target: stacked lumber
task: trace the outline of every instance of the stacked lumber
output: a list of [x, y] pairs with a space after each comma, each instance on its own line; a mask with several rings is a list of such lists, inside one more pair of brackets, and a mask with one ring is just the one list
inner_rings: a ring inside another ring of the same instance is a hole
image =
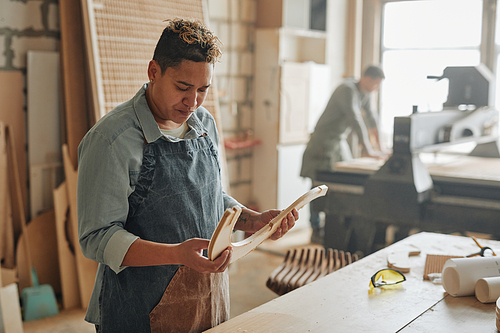
[[[147, 0], [140, 4], [122, 0], [107, 0], [98, 2], [91, 0], [70, 0], [60, 3], [61, 41], [61, 61], [63, 104], [65, 124], [66, 144], [62, 146], [65, 180], [54, 192], [54, 201], [61, 268], [61, 285], [64, 307], [71, 307], [79, 305], [85, 309], [90, 299], [98, 264], [86, 258], [79, 249], [78, 242], [76, 205], [77, 165], [77, 149], [79, 143], [89, 128], [114, 107], [134, 96], [141, 85], [148, 81], [147, 66], [153, 55], [155, 45], [165, 25], [164, 19], [176, 17], [193, 17], [203, 21], [206, 15], [202, 0], [192, 0], [188, 2]], [[204, 105], [214, 114], [215, 119], [219, 121], [219, 112], [215, 89], [210, 88], [211, 93]], [[69, 228], [64, 229], [64, 224], [69, 224]], [[75, 62], [85, 66], [74, 66]]]
[[314, 281], [350, 264], [358, 259], [358, 255], [335, 249], [324, 249], [323, 247], [313, 246], [309, 247], [295, 248], [287, 251], [285, 258], [282, 264], [275, 269], [270, 275], [266, 283], [267, 287], [279, 295], [283, 295], [291, 291]]

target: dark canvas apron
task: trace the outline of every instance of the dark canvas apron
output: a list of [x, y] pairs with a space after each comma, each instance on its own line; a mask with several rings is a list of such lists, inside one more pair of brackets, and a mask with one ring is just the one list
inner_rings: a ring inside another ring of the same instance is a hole
[[[132, 233], [146, 240], [163, 243], [179, 243], [194, 237], [209, 239], [222, 215], [224, 209], [217, 153], [208, 135], [194, 139], [175, 142], [171, 142], [161, 139], [145, 146], [141, 171], [134, 191], [129, 198], [129, 213], [125, 228]], [[215, 274], [201, 274], [185, 266], [173, 265], [143, 267], [128, 267], [117, 275], [106, 265], [103, 278], [103, 285], [99, 299], [101, 319], [100, 332], [104, 333], [113, 332], [200, 332], [227, 320], [229, 316], [229, 289], [227, 272]]]

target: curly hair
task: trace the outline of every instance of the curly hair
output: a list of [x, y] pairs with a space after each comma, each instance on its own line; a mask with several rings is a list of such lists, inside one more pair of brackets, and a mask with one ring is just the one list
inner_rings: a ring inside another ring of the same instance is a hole
[[157, 61], [163, 74], [168, 67], [175, 67], [180, 64], [183, 60], [188, 60], [196, 62], [206, 62], [212, 64], [219, 62], [222, 55], [222, 44], [217, 36], [216, 36], [204, 25], [196, 20], [177, 18], [166, 20], [167, 25], [163, 31], [154, 51], [153, 60]]

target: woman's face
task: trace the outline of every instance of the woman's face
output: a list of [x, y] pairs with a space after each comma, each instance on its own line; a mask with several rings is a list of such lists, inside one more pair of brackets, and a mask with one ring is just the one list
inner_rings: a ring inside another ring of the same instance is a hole
[[204, 101], [212, 81], [214, 65], [206, 62], [196, 62], [187, 60], [183, 60], [178, 66], [167, 68], [162, 76], [160, 67], [156, 61], [151, 60], [148, 69], [148, 73], [150, 81], [146, 93], [146, 99], [156, 121], [161, 129], [175, 129], [182, 125], [191, 115]]

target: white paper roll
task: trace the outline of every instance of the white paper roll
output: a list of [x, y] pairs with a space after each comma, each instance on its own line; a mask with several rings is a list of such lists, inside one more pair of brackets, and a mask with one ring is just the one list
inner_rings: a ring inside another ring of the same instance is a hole
[[497, 301], [500, 296], [500, 277], [489, 277], [485, 278], [481, 278], [476, 282], [475, 291], [476, 298], [483, 303], [492, 303]]
[[500, 257], [496, 256], [492, 257], [456, 258], [447, 260], [442, 271], [443, 288], [452, 296], [470, 296], [475, 294], [475, 286], [477, 281], [482, 278], [493, 277], [500, 276]]

